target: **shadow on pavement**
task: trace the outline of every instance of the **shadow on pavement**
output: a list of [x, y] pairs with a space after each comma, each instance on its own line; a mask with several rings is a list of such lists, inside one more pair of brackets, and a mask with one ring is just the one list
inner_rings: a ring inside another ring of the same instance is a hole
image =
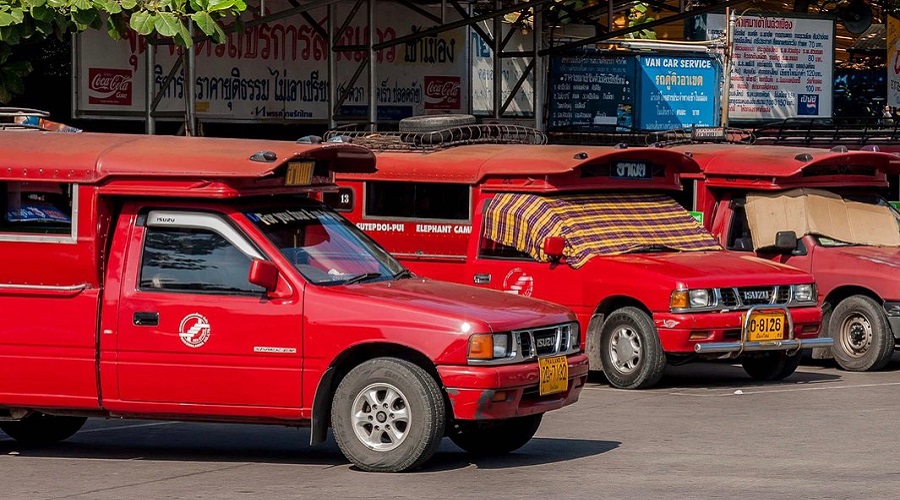
[[[83, 430], [68, 440], [54, 445], [37, 447], [23, 446], [0, 433], [0, 455], [12, 455], [24, 458], [46, 458], [193, 462], [283, 464], [331, 466], [349, 466], [330, 434], [327, 442], [315, 447], [308, 446], [309, 430], [247, 425], [105, 420], [91, 419]], [[437, 454], [419, 471], [428, 472], [460, 469], [473, 465], [487, 469], [526, 466], [559, 462], [597, 455], [618, 448], [619, 442], [572, 439], [534, 438], [525, 446], [516, 452], [500, 457], [472, 457], [458, 448], [448, 439], [444, 440]]]
[[[794, 374], [780, 381], [766, 382], [757, 381], [750, 378], [741, 366], [733, 361], [688, 363], [680, 366], [667, 366], [660, 382], [648, 390], [661, 389], [686, 388], [722, 388], [727, 387], [740, 388], [764, 386], [821, 383], [841, 381], [841, 371], [836, 370], [832, 360], [814, 360], [809, 363], [800, 366]], [[589, 385], [610, 385], [602, 372], [591, 372], [588, 379]], [[900, 371], [900, 365], [889, 365], [888, 370], [893, 366]]]

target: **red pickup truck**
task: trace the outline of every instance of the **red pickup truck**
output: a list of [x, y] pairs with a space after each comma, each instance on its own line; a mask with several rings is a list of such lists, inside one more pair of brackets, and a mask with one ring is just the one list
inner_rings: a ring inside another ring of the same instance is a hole
[[888, 364], [900, 336], [900, 235], [898, 231], [899, 214], [881, 195], [888, 187], [888, 176], [900, 174], [900, 158], [894, 154], [874, 151], [847, 151], [845, 147], [831, 150], [798, 147], [722, 144], [686, 144], [672, 147], [676, 151], [691, 154], [703, 170], [696, 187], [696, 209], [704, 214], [704, 223], [726, 248], [783, 263], [811, 273], [818, 283], [818, 299], [824, 311], [822, 335], [835, 339], [831, 350], [815, 350], [814, 357], [833, 357], [842, 368], [854, 371], [878, 370]]
[[3, 156], [0, 172], [0, 248], [5, 264], [0, 269], [0, 430], [25, 444], [47, 444], [77, 433], [87, 417], [144, 418], [311, 426], [311, 444], [323, 441], [330, 425], [345, 456], [364, 471], [402, 471], [425, 463], [445, 436], [473, 453], [505, 453], [523, 445], [535, 434], [544, 413], [576, 402], [588, 373], [587, 357], [580, 352], [580, 331], [571, 311], [551, 303], [417, 278], [349, 222], [308, 195], [333, 188], [334, 171], [372, 172], [376, 160], [368, 149], [346, 144], [307, 145], [290, 142], [99, 134], [54, 134], [32, 131], [2, 131], [0, 137]]
[[328, 137], [379, 148], [377, 173], [338, 172], [340, 190], [325, 199], [417, 273], [429, 277], [545, 299], [571, 307], [579, 317], [592, 370], [602, 369], [612, 386], [629, 389], [649, 387], [659, 382], [666, 364], [718, 358], [737, 358], [754, 380], [777, 380], [792, 374], [799, 362], [798, 349], [830, 345], [831, 339], [817, 339], [821, 318], [812, 277], [787, 266], [728, 252], [669, 195], [680, 195], [680, 174], [700, 171], [695, 161], [683, 153], [662, 149], [546, 145], [541, 133], [519, 126], [475, 125], [421, 133], [337, 132]]

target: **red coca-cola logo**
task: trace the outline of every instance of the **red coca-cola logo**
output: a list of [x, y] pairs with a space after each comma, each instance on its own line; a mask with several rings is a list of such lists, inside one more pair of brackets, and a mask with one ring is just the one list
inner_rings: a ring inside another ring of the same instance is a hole
[[457, 76], [424, 76], [425, 90], [425, 100], [424, 105], [425, 109], [461, 109], [461, 78]]
[[132, 71], [128, 70], [100, 68], [89, 68], [89, 75], [88, 89], [89, 93], [89, 104], [126, 105], [131, 105], [132, 101]]

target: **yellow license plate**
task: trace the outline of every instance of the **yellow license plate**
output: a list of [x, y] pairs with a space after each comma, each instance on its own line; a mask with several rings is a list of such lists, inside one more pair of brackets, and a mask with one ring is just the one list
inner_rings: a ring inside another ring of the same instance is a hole
[[540, 378], [539, 392], [540, 396], [566, 391], [568, 387], [568, 364], [565, 356], [555, 356], [557, 357], [539, 358]]
[[314, 162], [290, 162], [288, 165], [288, 169], [286, 175], [285, 185], [289, 186], [310, 185], [314, 168]]
[[747, 338], [748, 341], [762, 341], [781, 340], [785, 338], [786, 322], [786, 318], [784, 312], [752, 312], [746, 322]]

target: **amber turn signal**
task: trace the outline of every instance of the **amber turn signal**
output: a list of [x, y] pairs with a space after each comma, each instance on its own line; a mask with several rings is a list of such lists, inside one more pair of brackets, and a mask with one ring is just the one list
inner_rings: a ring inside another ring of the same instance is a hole
[[676, 290], [672, 292], [670, 299], [670, 309], [687, 309], [689, 306], [689, 292], [686, 290]]
[[493, 359], [494, 355], [493, 350], [493, 334], [474, 334], [469, 338], [468, 353], [468, 359], [477, 359], [488, 360]]

